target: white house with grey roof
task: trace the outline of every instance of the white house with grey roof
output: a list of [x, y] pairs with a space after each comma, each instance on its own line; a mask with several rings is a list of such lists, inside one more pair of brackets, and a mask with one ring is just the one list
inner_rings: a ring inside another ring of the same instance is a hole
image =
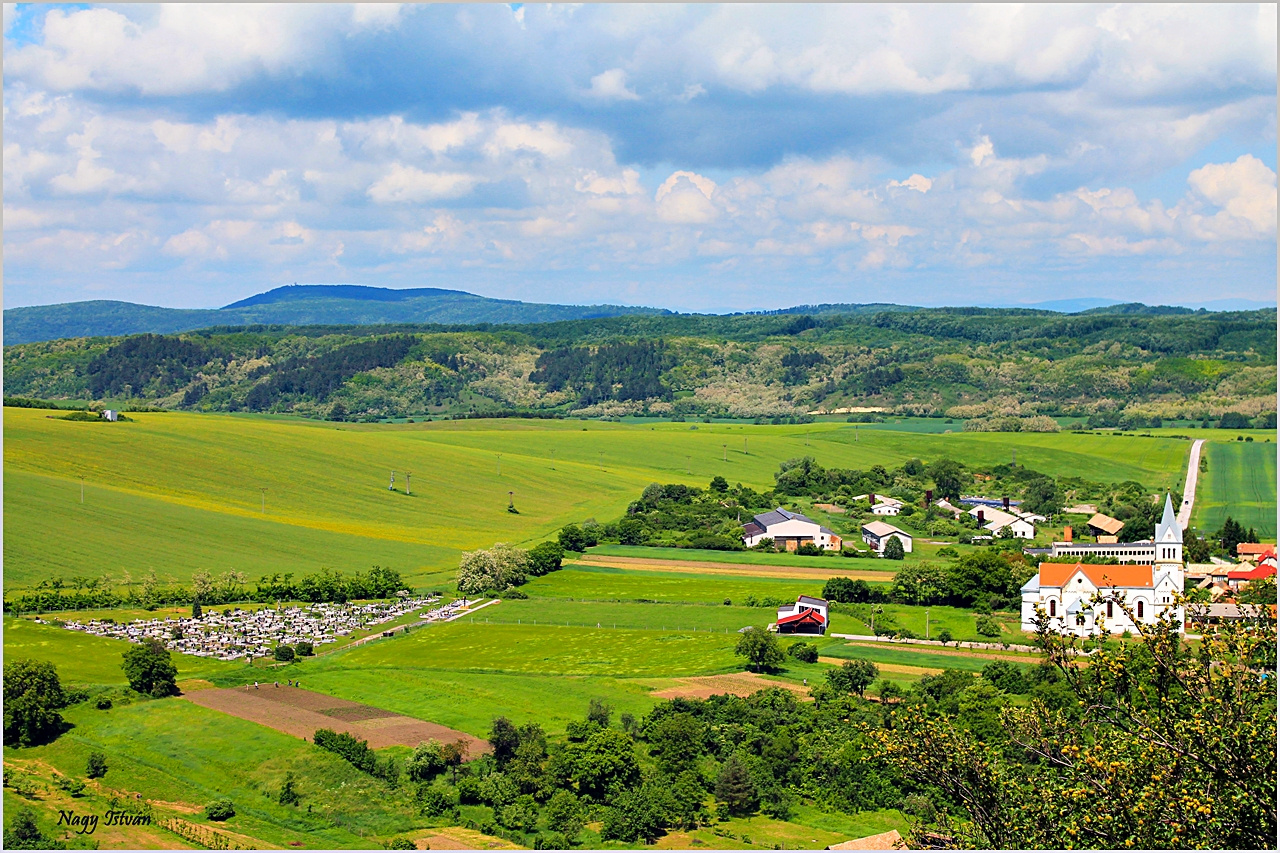
[[903, 546], [904, 553], [911, 553], [913, 549], [913, 541], [911, 535], [900, 529], [883, 521], [875, 521], [863, 525], [861, 529], [863, 540], [876, 552], [882, 554], [886, 545], [891, 538], [897, 538]]
[[804, 544], [811, 544], [826, 550], [840, 550], [842, 543], [840, 536], [828, 528], [797, 512], [790, 511], [779, 507], [773, 511], [757, 515], [743, 527], [743, 542], [748, 547], [753, 547], [764, 539], [772, 539], [777, 550], [794, 551]]

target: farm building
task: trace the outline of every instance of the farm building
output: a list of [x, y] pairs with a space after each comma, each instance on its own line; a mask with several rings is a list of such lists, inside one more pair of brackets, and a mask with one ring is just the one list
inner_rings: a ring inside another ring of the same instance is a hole
[[809, 544], [828, 550], [840, 550], [842, 543], [841, 536], [800, 513], [790, 511], [779, 507], [773, 511], [757, 515], [743, 527], [743, 542], [748, 547], [753, 547], [764, 539], [772, 539], [777, 550], [795, 551], [802, 545]]
[[1108, 542], [1115, 543], [1120, 531], [1124, 526], [1124, 522], [1100, 513], [1096, 513], [1086, 522], [1091, 532], [1101, 543], [1104, 537], [1113, 537]]
[[871, 512], [878, 516], [895, 516], [899, 514], [904, 504], [901, 500], [884, 495], [879, 495], [873, 493], [855, 496], [854, 501], [866, 500], [872, 505]]
[[[1151, 564], [1104, 565], [1077, 563], [1041, 563], [1038, 572], [1022, 588], [1022, 631], [1034, 631], [1037, 607], [1048, 616], [1052, 625], [1061, 632], [1085, 636], [1106, 632], [1115, 634], [1135, 629], [1137, 623], [1148, 624], [1171, 612], [1178, 623], [1185, 626], [1185, 611], [1173, 600], [1183, 589], [1182, 530], [1174, 515], [1171, 500], [1167, 495], [1163, 516], [1156, 528], [1155, 541], [1147, 544], [1155, 558]], [[1101, 597], [1116, 598], [1124, 607], [1114, 601], [1102, 602]]]
[[778, 607], [776, 626], [778, 633], [823, 635], [828, 627], [828, 601], [804, 595], [800, 595], [795, 603]]
[[885, 522], [875, 521], [862, 526], [862, 538], [876, 553], [883, 553], [885, 546], [890, 538], [898, 538], [902, 544], [904, 553], [912, 553], [912, 537], [904, 531]]
[[978, 506], [967, 511], [969, 515], [976, 518], [979, 524], [994, 535], [998, 535], [1007, 529], [1011, 535], [1017, 538], [1032, 539], [1036, 536], [1035, 522], [1046, 520], [1044, 516], [1016, 511], [1008, 512], [994, 507]]

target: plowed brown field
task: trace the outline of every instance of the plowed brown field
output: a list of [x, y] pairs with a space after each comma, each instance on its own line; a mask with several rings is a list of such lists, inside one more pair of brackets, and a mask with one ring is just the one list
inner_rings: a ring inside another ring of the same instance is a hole
[[394, 745], [415, 746], [424, 741], [434, 739], [442, 743], [461, 742], [467, 744], [467, 756], [472, 757], [491, 751], [487, 741], [440, 725], [327, 695], [292, 687], [264, 684], [256, 688], [252, 686], [198, 691], [182, 697], [196, 704], [270, 727], [308, 740], [321, 728], [348, 733], [369, 743], [375, 749]]

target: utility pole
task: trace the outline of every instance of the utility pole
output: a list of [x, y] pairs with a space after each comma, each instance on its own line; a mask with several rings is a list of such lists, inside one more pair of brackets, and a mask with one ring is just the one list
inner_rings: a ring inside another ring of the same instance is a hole
[[598, 450], [598, 464], [599, 470], [603, 471], [603, 459], [602, 461], [603, 452]]
[[926, 639], [930, 639], [930, 626], [929, 611], [929, 607], [926, 607]]
[[501, 453], [497, 453], [497, 476], [501, 477]]
[[723, 461], [727, 463], [727, 444], [722, 444]]
[[551, 451], [551, 469], [555, 471], [555, 451], [553, 448]]
[[748, 448], [747, 439], [744, 435], [744, 455], [748, 455]]
[[514, 502], [513, 498], [514, 492], [513, 490], [509, 490], [508, 495], [509, 493], [509, 510], [514, 509]]
[[84, 479], [82, 476], [80, 479], [80, 503], [83, 504], [84, 502]]
[[411, 495], [410, 487], [410, 483], [411, 471], [405, 471], [406, 487], [406, 495]]
[[259, 487], [262, 494], [262, 502], [261, 507], [262, 514], [265, 514], [265, 496], [268, 490], [268, 487]]
[[691, 456], [687, 455], [686, 458], [686, 472], [691, 475]]
[[394, 491], [396, 487], [394, 486], [395, 480], [395, 473], [393, 469], [390, 476], [390, 482], [387, 490]]

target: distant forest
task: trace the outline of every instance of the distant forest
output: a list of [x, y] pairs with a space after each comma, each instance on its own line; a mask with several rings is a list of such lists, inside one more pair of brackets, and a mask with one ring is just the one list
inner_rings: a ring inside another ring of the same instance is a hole
[[1174, 418], [1233, 418], [1233, 423], [1263, 424], [1276, 407], [1276, 309], [1242, 312], [1090, 312], [1074, 315], [1014, 309], [924, 309], [857, 313], [621, 316], [524, 325], [251, 326], [220, 327], [179, 334], [67, 339], [5, 347], [7, 395], [127, 408], [289, 412], [332, 420], [495, 414], [617, 416], [637, 414], [789, 419], [846, 407], [874, 407], [897, 413], [953, 417], [985, 429], [1048, 429], [1051, 417], [1077, 417], [1092, 426], [1144, 425]]

